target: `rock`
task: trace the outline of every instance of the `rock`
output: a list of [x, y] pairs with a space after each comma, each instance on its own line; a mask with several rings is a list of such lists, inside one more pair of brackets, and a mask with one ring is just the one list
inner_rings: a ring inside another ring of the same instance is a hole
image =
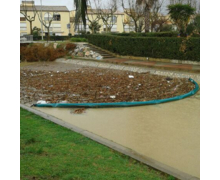
[[48, 47], [49, 45], [49, 43], [46, 43], [45, 42], [44, 47]]
[[58, 49], [57, 48], [58, 43], [54, 43], [53, 45], [54, 49]]
[[103, 57], [99, 56], [95, 58], [98, 60], [101, 60], [102, 58]]
[[84, 56], [83, 52], [79, 52], [78, 51], [77, 56], [82, 57]]
[[168, 77], [166, 79], [167, 81], [174, 80], [172, 78]]
[[90, 55], [90, 51], [86, 51], [88, 52], [85, 52], [85, 56], [89, 56]]

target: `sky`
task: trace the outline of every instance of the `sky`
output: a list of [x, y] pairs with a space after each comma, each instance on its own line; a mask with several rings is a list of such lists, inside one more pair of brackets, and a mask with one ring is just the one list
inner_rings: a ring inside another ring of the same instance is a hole
[[[74, 6], [73, 5], [73, 1], [75, 0], [42, 0], [42, 5], [52, 5], [57, 6], [55, 5], [60, 6], [68, 6], [66, 7], [70, 10], [73, 10]], [[163, 8], [162, 9], [162, 13], [165, 14], [166, 14], [166, 7], [169, 3], [170, 0], [164, 0]], [[40, 5], [40, 0], [33, 0], [35, 1], [35, 5]], [[111, 0], [101, 0], [103, 4], [105, 4], [109, 2]], [[94, 8], [94, 0], [90, 0], [93, 8]], [[123, 10], [120, 6], [119, 11], [123, 11]], [[23, 0], [20, 0], [20, 4], [21, 2]], [[196, 0], [199, 1], [201, 0]], [[125, 1], [126, 3], [126, 0]]]

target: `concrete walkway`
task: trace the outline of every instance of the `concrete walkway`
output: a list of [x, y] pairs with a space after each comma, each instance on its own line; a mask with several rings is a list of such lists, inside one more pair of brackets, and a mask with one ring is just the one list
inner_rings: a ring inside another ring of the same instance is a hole
[[146, 67], [156, 68], [161, 69], [178, 70], [184, 71], [193, 72], [197, 73], [200, 72], [200, 65], [188, 64], [169, 63], [166, 62], [152, 61], [135, 60], [120, 58], [113, 58], [111, 59], [103, 59], [102, 61], [111, 63], [122, 64], [132, 65]]
[[107, 60], [101, 60], [103, 61], [97, 60], [69, 59], [59, 58], [61, 59], [57, 59], [56, 62], [71, 64], [81, 65], [86, 66], [102, 68], [114, 69], [128, 71], [138, 72], [140, 73], [145, 72], [149, 72], [152, 74], [167, 76], [172, 77], [187, 78], [191, 78], [195, 80], [198, 84], [200, 81], [200, 73], [196, 73], [188, 71], [180, 71], [177, 69], [159, 69], [146, 66], [139, 66], [141, 65], [119, 63], [115, 64], [110, 62], [107, 62]]

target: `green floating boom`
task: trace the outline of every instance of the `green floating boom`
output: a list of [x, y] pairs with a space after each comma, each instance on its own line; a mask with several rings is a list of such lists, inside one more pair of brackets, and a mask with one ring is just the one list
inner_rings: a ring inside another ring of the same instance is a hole
[[163, 103], [173, 101], [182, 99], [193, 95], [199, 90], [199, 86], [193, 79], [189, 78], [190, 81], [194, 84], [195, 84], [195, 88], [191, 91], [188, 93], [174, 97], [165, 99], [153, 100], [149, 101], [131, 102], [122, 102], [104, 103], [57, 103], [39, 104], [33, 104], [33, 106], [38, 107], [77, 107], [94, 108], [111, 107], [124, 107], [137, 106], [146, 105]]

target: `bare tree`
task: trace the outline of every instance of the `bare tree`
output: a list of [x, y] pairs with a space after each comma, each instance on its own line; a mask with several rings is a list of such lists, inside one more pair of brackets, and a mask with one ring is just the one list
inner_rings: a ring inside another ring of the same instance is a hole
[[37, 12], [39, 20], [47, 30], [48, 35], [47, 37], [47, 41], [50, 40], [50, 29], [54, 16], [56, 13], [57, 12], [49, 12], [49, 11], [45, 13], [44, 17], [41, 16], [39, 12], [38, 14]]
[[[91, 28], [92, 34], [96, 33], [95, 32], [96, 27], [99, 26], [97, 27], [101, 26], [99, 24], [100, 16], [98, 16], [96, 10], [91, 8], [89, 8], [87, 10], [87, 15], [86, 13], [87, 17], [88, 22], [89, 20], [90, 25], [89, 25]], [[89, 0], [90, 6], [91, 7], [91, 4]]]
[[168, 19], [165, 15], [164, 17], [161, 12], [163, 3], [164, 3], [164, 0], [157, 0], [153, 5], [151, 10], [150, 17], [151, 32], [153, 32], [155, 30], [157, 32], [161, 30], [164, 23], [165, 23], [169, 20]]
[[[129, 0], [127, 1], [128, 5], [128, 8], [125, 8], [124, 0], [122, 0], [122, 6], [125, 14], [127, 14], [132, 20], [134, 24], [135, 28], [135, 32], [141, 32], [142, 30], [143, 24], [144, 10], [143, 6], [140, 5], [136, 3], [136, 0]], [[128, 22], [130, 27], [131, 21], [129, 20], [127, 20], [124, 22]]]
[[[33, 2], [29, 5], [28, 6], [26, 1], [27, 0], [23, 1], [20, 7], [20, 12], [29, 23], [30, 25], [30, 32], [31, 36], [33, 34], [32, 23], [34, 20], [35, 22], [35, 18], [37, 13], [34, 3], [34, 1], [31, 1]], [[29, 12], [33, 12], [33, 17], [32, 15], [31, 17]]]
[[145, 14], [144, 12], [145, 22], [145, 32], [149, 32], [150, 26], [150, 11], [153, 5], [157, 0], [136, 0], [137, 4], [141, 5], [145, 8], [144, 9]]
[[111, 32], [112, 27], [117, 23], [117, 16], [116, 18], [115, 13], [117, 10], [117, 0], [113, 0], [106, 5], [102, 6], [100, 0], [95, 0], [95, 4], [97, 13], [97, 17], [102, 20], [103, 24], [105, 25], [106, 29], [107, 32]]

